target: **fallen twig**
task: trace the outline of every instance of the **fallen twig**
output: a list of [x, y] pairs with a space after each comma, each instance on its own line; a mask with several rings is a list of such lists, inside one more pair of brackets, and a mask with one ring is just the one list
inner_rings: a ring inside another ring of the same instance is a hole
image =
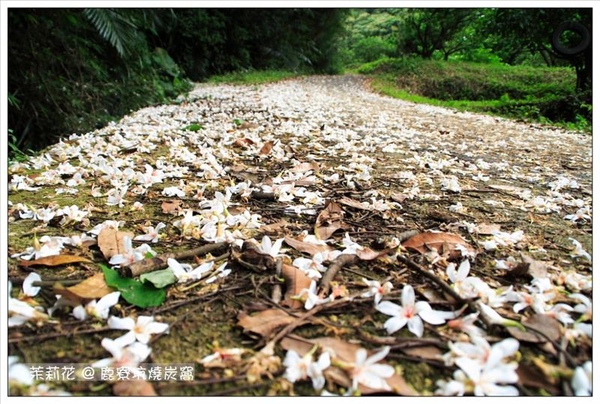
[[124, 266], [117, 269], [122, 276], [132, 277], [136, 277], [144, 273], [166, 268], [168, 266], [167, 261], [170, 258], [179, 260], [209, 253], [229, 246], [229, 242], [219, 242], [221, 243], [208, 244], [191, 250], [174, 253], [166, 253], [158, 255], [154, 257], [135, 262], [128, 266]]
[[331, 282], [342, 267], [355, 263], [358, 259], [357, 255], [351, 254], [342, 254], [336, 258], [326, 271], [321, 280], [320, 288], [318, 294], [320, 298], [324, 298], [328, 294], [330, 287], [329, 287]]

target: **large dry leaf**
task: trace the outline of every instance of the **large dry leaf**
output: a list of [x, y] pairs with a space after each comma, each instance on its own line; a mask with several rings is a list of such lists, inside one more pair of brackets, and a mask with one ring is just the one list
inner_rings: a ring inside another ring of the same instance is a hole
[[[305, 242], [289, 236], [284, 236], [284, 242], [296, 250], [300, 252], [307, 253], [313, 256], [318, 253], [328, 252], [334, 250], [334, 248], [328, 245], [323, 245]], [[264, 226], [260, 228], [262, 230]]]
[[556, 378], [548, 377], [538, 368], [521, 360], [516, 371], [519, 377], [519, 383], [525, 386], [547, 391], [551, 396], [559, 396], [561, 393], [560, 389], [555, 385], [557, 381]]
[[184, 205], [183, 201], [179, 200], [172, 200], [168, 201], [164, 201], [161, 206], [162, 210], [163, 213], [168, 214], [172, 213], [173, 214], [179, 214], [183, 209], [183, 205]]
[[36, 260], [20, 260], [18, 265], [22, 267], [27, 267], [36, 265], [53, 266], [63, 265], [67, 264], [83, 262], [88, 263], [93, 262], [87, 258], [79, 256], [71, 255], [54, 255], [52, 256], [43, 257]]
[[348, 228], [349, 226], [343, 222], [344, 211], [338, 203], [330, 201], [324, 209], [319, 214], [316, 219], [314, 235], [321, 240], [327, 240], [336, 230]]
[[91, 277], [73, 286], [65, 288], [58, 283], [54, 285], [54, 293], [61, 295], [70, 300], [76, 301], [97, 299], [115, 291], [107, 285], [103, 273], [99, 272]]
[[547, 270], [548, 264], [543, 261], [536, 260], [529, 256], [521, 252], [521, 258], [523, 262], [528, 265], [528, 274], [533, 278], [538, 278], [542, 279], [547, 277]]
[[310, 171], [318, 171], [319, 169], [319, 164], [316, 162], [302, 162], [304, 163], [299, 163], [297, 164], [293, 167], [291, 169], [292, 172], [302, 173]]
[[247, 148], [253, 145], [254, 143], [251, 139], [247, 138], [239, 138], [234, 141], [233, 146], [236, 147], [243, 148]]
[[269, 141], [264, 143], [259, 152], [259, 155], [269, 155], [274, 145], [274, 143], [273, 141]]
[[460, 236], [452, 233], [436, 232], [424, 232], [410, 238], [402, 243], [403, 247], [417, 251], [424, 254], [433, 249], [437, 250], [440, 255], [445, 252], [449, 253], [450, 257], [457, 258], [462, 255], [456, 246], [461, 244], [470, 254], [475, 254], [477, 251]]
[[342, 198], [338, 200], [341, 204], [363, 210], [371, 211], [374, 209], [368, 203], [362, 202], [357, 201], [357, 200], [346, 197], [342, 197]]
[[362, 260], [366, 261], [373, 260], [391, 253], [395, 252], [397, 250], [394, 248], [390, 249], [386, 249], [381, 251], [372, 250], [372, 249], [368, 247], [364, 247], [358, 250], [357, 249], [356, 255]]
[[121, 254], [125, 252], [124, 241], [124, 237], [129, 237], [132, 241], [134, 237], [133, 233], [120, 231], [112, 227], [104, 227], [100, 232], [98, 236], [98, 245], [106, 260], [110, 260], [111, 257], [115, 255]]
[[[322, 349], [328, 349], [335, 352], [336, 359], [350, 364], [355, 363], [356, 353], [362, 346], [335, 338], [328, 337], [309, 339], [296, 339], [291, 335], [281, 340], [280, 346], [287, 350], [293, 349], [301, 356], [307, 353], [315, 344], [319, 345]], [[396, 394], [410, 396], [419, 395], [412, 387], [408, 385], [401, 375], [395, 373], [392, 377], [385, 379], [388, 384]], [[325, 375], [334, 378], [336, 382], [348, 387], [350, 386], [351, 379], [340, 373], [339, 369], [334, 367], [325, 371]], [[370, 394], [387, 392], [384, 390], [375, 390], [359, 384], [359, 391], [363, 394]], [[369, 357], [376, 351], [369, 351]], [[386, 364], [386, 361], [380, 361], [379, 364]]]
[[[536, 343], [544, 343], [548, 341], [544, 336], [540, 335], [540, 333], [544, 335], [553, 341], [558, 341], [561, 337], [561, 325], [559, 321], [549, 315], [536, 313], [526, 318], [521, 323], [534, 330], [523, 331], [515, 327], [506, 327], [507, 331], [515, 338], [521, 341]], [[539, 333], [535, 331], [535, 330], [539, 331]]]
[[480, 235], [492, 235], [499, 231], [500, 231], [501, 225], [497, 224], [490, 224], [482, 223], [477, 226], [477, 233]]
[[265, 337], [272, 335], [275, 331], [295, 321], [297, 319], [284, 311], [279, 309], [268, 309], [257, 314], [251, 315], [241, 312], [238, 315], [238, 326], [241, 326], [247, 332], [252, 332]]
[[301, 270], [291, 265], [283, 264], [282, 267], [282, 275], [285, 280], [286, 288], [284, 299], [281, 304], [294, 309], [301, 308], [303, 307], [303, 303], [299, 300], [293, 299], [294, 296], [298, 296], [303, 289], [309, 289], [312, 280]]

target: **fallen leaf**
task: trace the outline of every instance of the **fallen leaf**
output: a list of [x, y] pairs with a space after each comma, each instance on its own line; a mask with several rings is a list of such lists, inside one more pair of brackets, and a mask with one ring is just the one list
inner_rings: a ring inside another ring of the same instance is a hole
[[272, 141], [268, 141], [264, 143], [259, 152], [259, 155], [269, 155], [274, 145], [274, 142]]
[[18, 265], [22, 267], [27, 267], [36, 265], [53, 266], [82, 262], [89, 263], [93, 262], [87, 258], [79, 256], [71, 255], [54, 255], [52, 256], [43, 257], [36, 260], [20, 260]]
[[100, 265], [104, 273], [105, 280], [107, 285], [121, 292], [121, 297], [129, 303], [141, 308], [154, 307], [158, 306], [163, 303], [166, 297], [166, 293], [165, 289], [158, 289], [151, 285], [126, 277], [121, 277], [118, 272], [104, 265]]
[[519, 377], [519, 383], [525, 386], [533, 388], [542, 389], [548, 392], [552, 396], [557, 396], [561, 394], [559, 388], [552, 383], [556, 383], [556, 379], [546, 377], [541, 370], [523, 361], [521, 361], [516, 371]]
[[353, 199], [346, 197], [342, 197], [337, 201], [341, 204], [363, 210], [371, 211], [374, 209], [368, 203], [364, 202], [360, 202], [354, 199]]
[[497, 224], [490, 224], [482, 223], [477, 226], [477, 231], [479, 235], [492, 235], [499, 231], [500, 231], [501, 225]]
[[364, 247], [358, 250], [357, 250], [356, 254], [361, 260], [368, 261], [373, 260], [388, 254], [396, 251], [396, 249], [395, 248], [387, 249], [380, 251], [372, 250], [372, 249], [368, 247]]
[[285, 280], [286, 288], [284, 299], [281, 303], [283, 305], [295, 309], [303, 307], [303, 303], [299, 300], [293, 299], [294, 296], [298, 296], [303, 289], [309, 289], [312, 280], [301, 270], [291, 265], [283, 264], [282, 267], [282, 275]]
[[113, 394], [116, 396], [157, 396], [157, 394], [153, 387], [151, 383], [146, 380], [126, 380], [117, 382], [113, 386]]
[[234, 141], [233, 146], [236, 147], [243, 148], [247, 148], [253, 145], [254, 145], [254, 143], [251, 139], [245, 138], [239, 138]]
[[310, 162], [312, 163], [306, 162], [302, 162], [304, 163], [299, 163], [295, 165], [295, 166], [291, 168], [291, 171], [294, 172], [302, 173], [310, 171], [318, 171], [319, 169], [319, 164], [316, 162]]
[[290, 324], [297, 319], [281, 309], [268, 309], [253, 315], [249, 315], [241, 311], [238, 315], [238, 321], [237, 325], [245, 329], [243, 331], [255, 333], [264, 337], [268, 337], [280, 328]]
[[[324, 245], [305, 242], [289, 236], [284, 236], [284, 242], [297, 251], [309, 254], [309, 255], [313, 256], [318, 253], [328, 252], [334, 250], [334, 248], [328, 245], [322, 244]], [[263, 226], [261, 230], [265, 227]]]
[[288, 221], [283, 218], [276, 222], [269, 224], [264, 225], [260, 227], [260, 230], [265, 233], [276, 233], [283, 229], [284, 229], [290, 225]]
[[528, 274], [533, 278], [537, 278], [541, 279], [547, 277], [547, 269], [548, 265], [543, 261], [536, 260], [529, 256], [521, 252], [521, 258], [524, 263], [528, 264]]
[[114, 289], [108, 286], [105, 280], [103, 272], [100, 272], [87, 279], [73, 286], [65, 288], [60, 283], [56, 283], [53, 288], [54, 293], [62, 296], [68, 299], [77, 301], [98, 299], [110, 293], [114, 292]]
[[98, 245], [106, 260], [110, 260], [111, 257], [115, 255], [121, 254], [125, 252], [124, 241], [124, 237], [129, 237], [132, 241], [135, 235], [131, 232], [127, 232], [119, 231], [112, 227], [104, 227], [100, 232], [97, 237], [98, 241]]
[[344, 211], [337, 202], [329, 201], [325, 208], [318, 215], [316, 220], [314, 233], [317, 238], [321, 240], [327, 240], [337, 229], [347, 229], [349, 226], [343, 222]]
[[[552, 341], [558, 341], [561, 337], [561, 325], [559, 321], [549, 315], [536, 313], [524, 319], [521, 323], [529, 328], [536, 330], [543, 334]], [[549, 340], [535, 331], [527, 329], [525, 332], [515, 327], [506, 327], [507, 331], [515, 338], [521, 341], [536, 343], [543, 343]]]
[[436, 360], [440, 360], [444, 352], [443, 352], [437, 347], [433, 345], [422, 345], [424, 346], [419, 346], [402, 348], [402, 352], [406, 354], [411, 356], [416, 357], [423, 359]]
[[162, 210], [163, 213], [168, 214], [172, 213], [173, 214], [179, 214], [183, 209], [183, 201], [179, 200], [172, 200], [168, 201], [164, 201], [161, 206]]
[[403, 248], [404, 247], [424, 254], [430, 251], [430, 249], [435, 249], [441, 254], [446, 251], [450, 251], [450, 258], [457, 258], [461, 257], [461, 253], [456, 246], [461, 245], [471, 254], [475, 254], [476, 250], [464, 240], [461, 236], [452, 233], [434, 232], [424, 232], [412, 237], [402, 243]]

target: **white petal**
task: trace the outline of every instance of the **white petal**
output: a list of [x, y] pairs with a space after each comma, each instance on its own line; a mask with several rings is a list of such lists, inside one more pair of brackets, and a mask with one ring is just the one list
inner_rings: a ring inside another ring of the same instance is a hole
[[394, 333], [404, 327], [408, 321], [406, 317], [391, 317], [391, 318], [387, 320], [384, 324], [384, 326], [386, 330], [390, 335]]
[[73, 309], [72, 313], [75, 318], [81, 321], [85, 320], [87, 317], [87, 313], [85, 309], [82, 305], [79, 305], [74, 308]]
[[120, 318], [113, 316], [111, 316], [108, 320], [108, 324], [109, 328], [114, 329], [133, 330], [135, 326], [135, 321], [133, 318], [129, 317], [124, 318]]
[[389, 301], [383, 301], [376, 306], [376, 309], [382, 313], [386, 314], [390, 316], [400, 316], [402, 309], [402, 307], [396, 304]]
[[136, 334], [132, 331], [129, 332], [119, 337], [114, 340], [115, 344], [121, 347], [122, 348], [130, 345], [136, 342]]
[[[390, 346], [385, 346], [385, 347], [368, 358], [365, 363], [368, 364], [373, 364], [381, 360], [387, 356], [390, 350]], [[358, 352], [357, 355], [358, 357]]]
[[415, 295], [414, 290], [411, 285], [405, 285], [402, 292], [402, 306], [406, 308], [409, 307], [413, 307], [415, 303]]
[[36, 273], [35, 272], [31, 272], [24, 280], [22, 288], [23, 288], [23, 292], [28, 296], [32, 297], [37, 295], [39, 292], [41, 288], [38, 286], [32, 286], [33, 282], [41, 281], [41, 277]]
[[423, 334], [424, 328], [423, 323], [420, 317], [416, 316], [411, 318], [408, 321], [408, 329], [414, 334], [420, 338]]
[[100, 311], [104, 310], [105, 308], [109, 308], [117, 304], [118, 301], [120, 296], [120, 292], [116, 291], [108, 294], [102, 297], [98, 302], [96, 306], [97, 310]]

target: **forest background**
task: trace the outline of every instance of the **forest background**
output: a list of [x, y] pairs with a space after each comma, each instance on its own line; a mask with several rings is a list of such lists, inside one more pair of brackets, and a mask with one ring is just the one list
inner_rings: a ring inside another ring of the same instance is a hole
[[410, 100], [546, 123], [591, 132], [592, 112], [592, 8], [369, 8], [355, 9], [333, 8], [166, 8], [146, 9], [124, 8], [8, 8], [8, 135], [9, 157], [15, 159], [36, 152], [70, 134], [91, 131], [144, 106], [173, 102], [177, 96], [190, 90], [195, 82], [223, 80], [256, 82], [300, 75], [357, 73], [371, 76], [373, 88], [385, 94]]

